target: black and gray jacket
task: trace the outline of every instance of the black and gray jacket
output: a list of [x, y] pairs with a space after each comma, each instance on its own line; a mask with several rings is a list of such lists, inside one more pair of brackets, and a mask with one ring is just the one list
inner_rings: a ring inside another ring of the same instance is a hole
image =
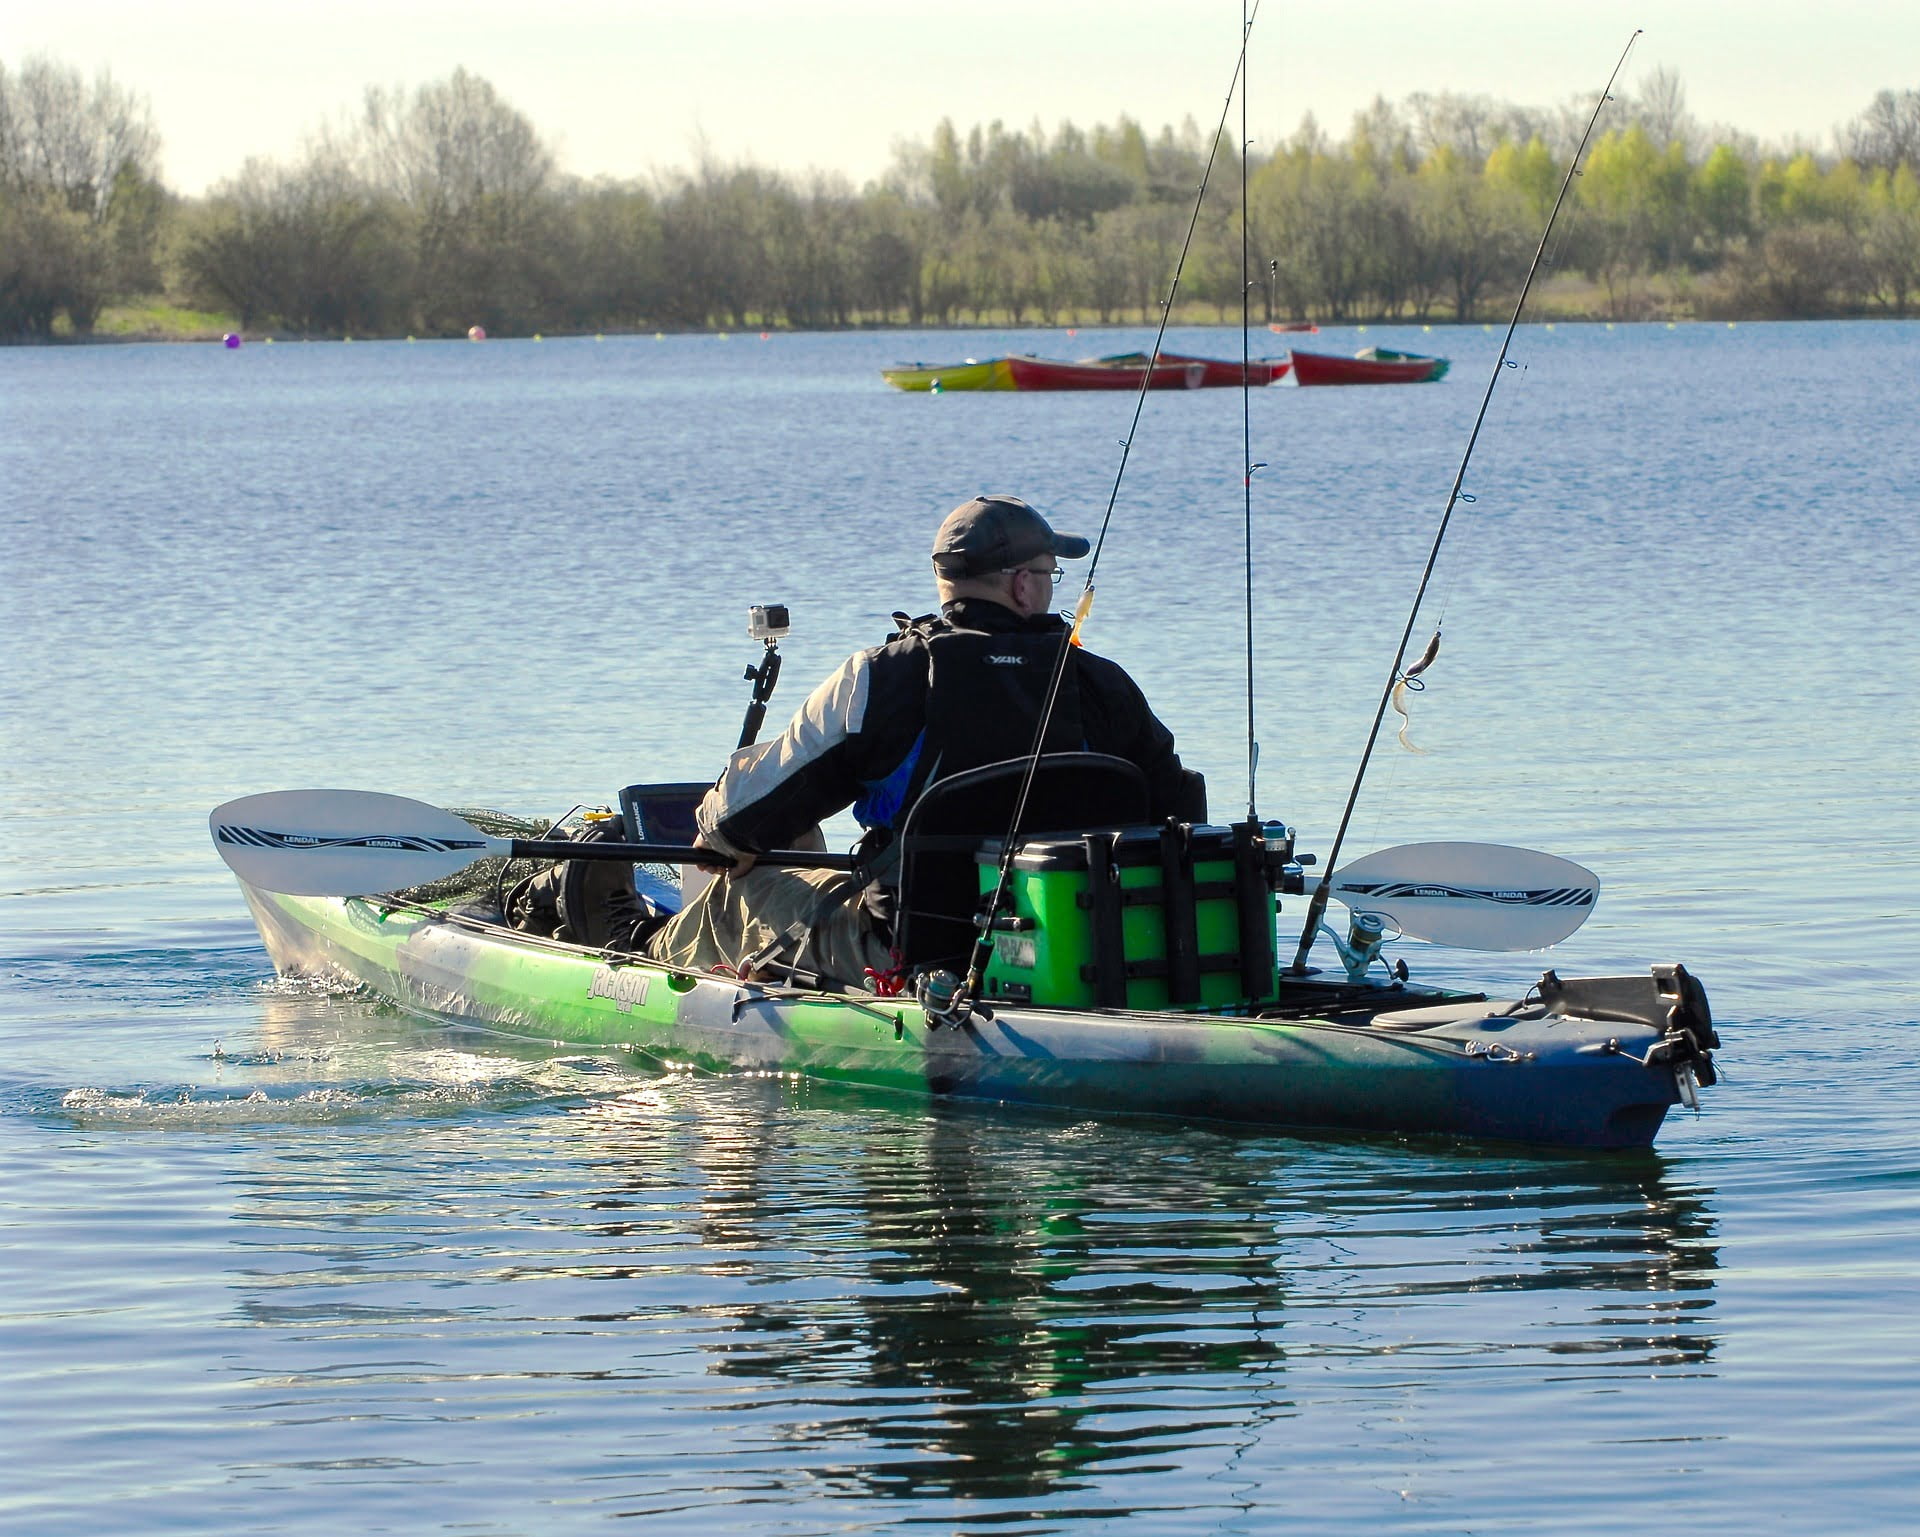
[[[738, 750], [696, 812], [705, 843], [731, 855], [791, 845], [817, 823], [850, 806], [864, 828], [891, 828], [929, 783], [962, 770], [1028, 754], [1067, 627], [1056, 614], [1027, 619], [989, 600], [965, 599], [946, 605], [940, 614], [905, 623], [896, 639], [853, 656], [814, 690], [779, 737]], [[1079, 648], [1072, 648], [1044, 745], [1047, 751], [1087, 750], [1112, 754], [1136, 764], [1146, 776], [1154, 815], [1205, 821], [1205, 781], [1181, 765], [1170, 730], [1154, 716], [1139, 688], [1118, 664]]]

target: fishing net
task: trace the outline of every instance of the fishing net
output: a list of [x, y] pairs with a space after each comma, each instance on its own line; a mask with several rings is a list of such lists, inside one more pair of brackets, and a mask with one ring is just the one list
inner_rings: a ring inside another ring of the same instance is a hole
[[[556, 860], [488, 857], [440, 879], [391, 893], [401, 899], [425, 904], [450, 905], [483, 904], [491, 910], [499, 907], [504, 893], [526, 876], [555, 865]], [[486, 808], [450, 807], [445, 809], [492, 837], [533, 839], [551, 836], [559, 824], [549, 818], [528, 818]], [[657, 900], [667, 893], [678, 894], [680, 870], [673, 865], [639, 864], [635, 866], [639, 889]]]
[[[393, 893], [399, 899], [432, 904], [453, 904], [471, 902], [498, 903], [501, 893], [523, 877], [553, 864], [548, 860], [496, 857], [484, 858], [446, 877]], [[446, 809], [488, 835], [505, 838], [543, 838], [556, 826], [551, 819], [522, 817], [486, 808], [450, 807]]]

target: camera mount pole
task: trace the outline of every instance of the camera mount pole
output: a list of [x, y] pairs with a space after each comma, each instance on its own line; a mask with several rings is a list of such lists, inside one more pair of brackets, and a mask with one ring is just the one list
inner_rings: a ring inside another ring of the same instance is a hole
[[778, 642], [789, 630], [787, 608], [777, 605], [755, 606], [749, 609], [748, 635], [763, 642], [764, 650], [758, 666], [748, 666], [743, 675], [753, 686], [736, 750], [749, 746], [754, 742], [764, 722], [767, 705], [777, 683], [782, 660], [778, 650]]

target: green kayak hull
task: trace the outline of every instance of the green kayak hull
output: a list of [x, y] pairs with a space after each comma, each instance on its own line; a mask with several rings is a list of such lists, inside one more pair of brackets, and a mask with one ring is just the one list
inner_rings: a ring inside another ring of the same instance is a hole
[[392, 900], [294, 897], [242, 887], [273, 962], [281, 973], [354, 982], [401, 1006], [539, 1042], [631, 1052], [660, 1063], [709, 1069], [777, 1071], [901, 1094], [963, 1098], [1098, 1114], [1149, 1115], [1300, 1130], [1450, 1136], [1598, 1150], [1649, 1146], [1682, 1082], [1657, 1049], [1661, 1034], [1642, 1024], [1598, 1021], [1488, 1003], [1474, 996], [1385, 986], [1351, 991], [1317, 983], [1336, 1006], [1300, 1017], [1000, 1006], [960, 1027], [933, 1027], [911, 999], [787, 989], [682, 973], [642, 959], [537, 939], [437, 908]]

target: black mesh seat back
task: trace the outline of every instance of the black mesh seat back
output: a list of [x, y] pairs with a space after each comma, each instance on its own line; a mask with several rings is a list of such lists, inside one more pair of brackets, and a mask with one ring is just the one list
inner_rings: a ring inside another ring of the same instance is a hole
[[[975, 853], [981, 841], [1006, 838], [1030, 760], [1021, 758], [981, 766], [935, 782], [910, 808], [900, 830], [899, 902], [894, 927], [895, 944], [908, 965], [964, 967], [974, 936], [974, 915], [981, 900]], [[1111, 755], [1077, 752], [1042, 756], [1017, 832], [1020, 840], [1149, 822], [1150, 796], [1144, 776], [1134, 764]]]

